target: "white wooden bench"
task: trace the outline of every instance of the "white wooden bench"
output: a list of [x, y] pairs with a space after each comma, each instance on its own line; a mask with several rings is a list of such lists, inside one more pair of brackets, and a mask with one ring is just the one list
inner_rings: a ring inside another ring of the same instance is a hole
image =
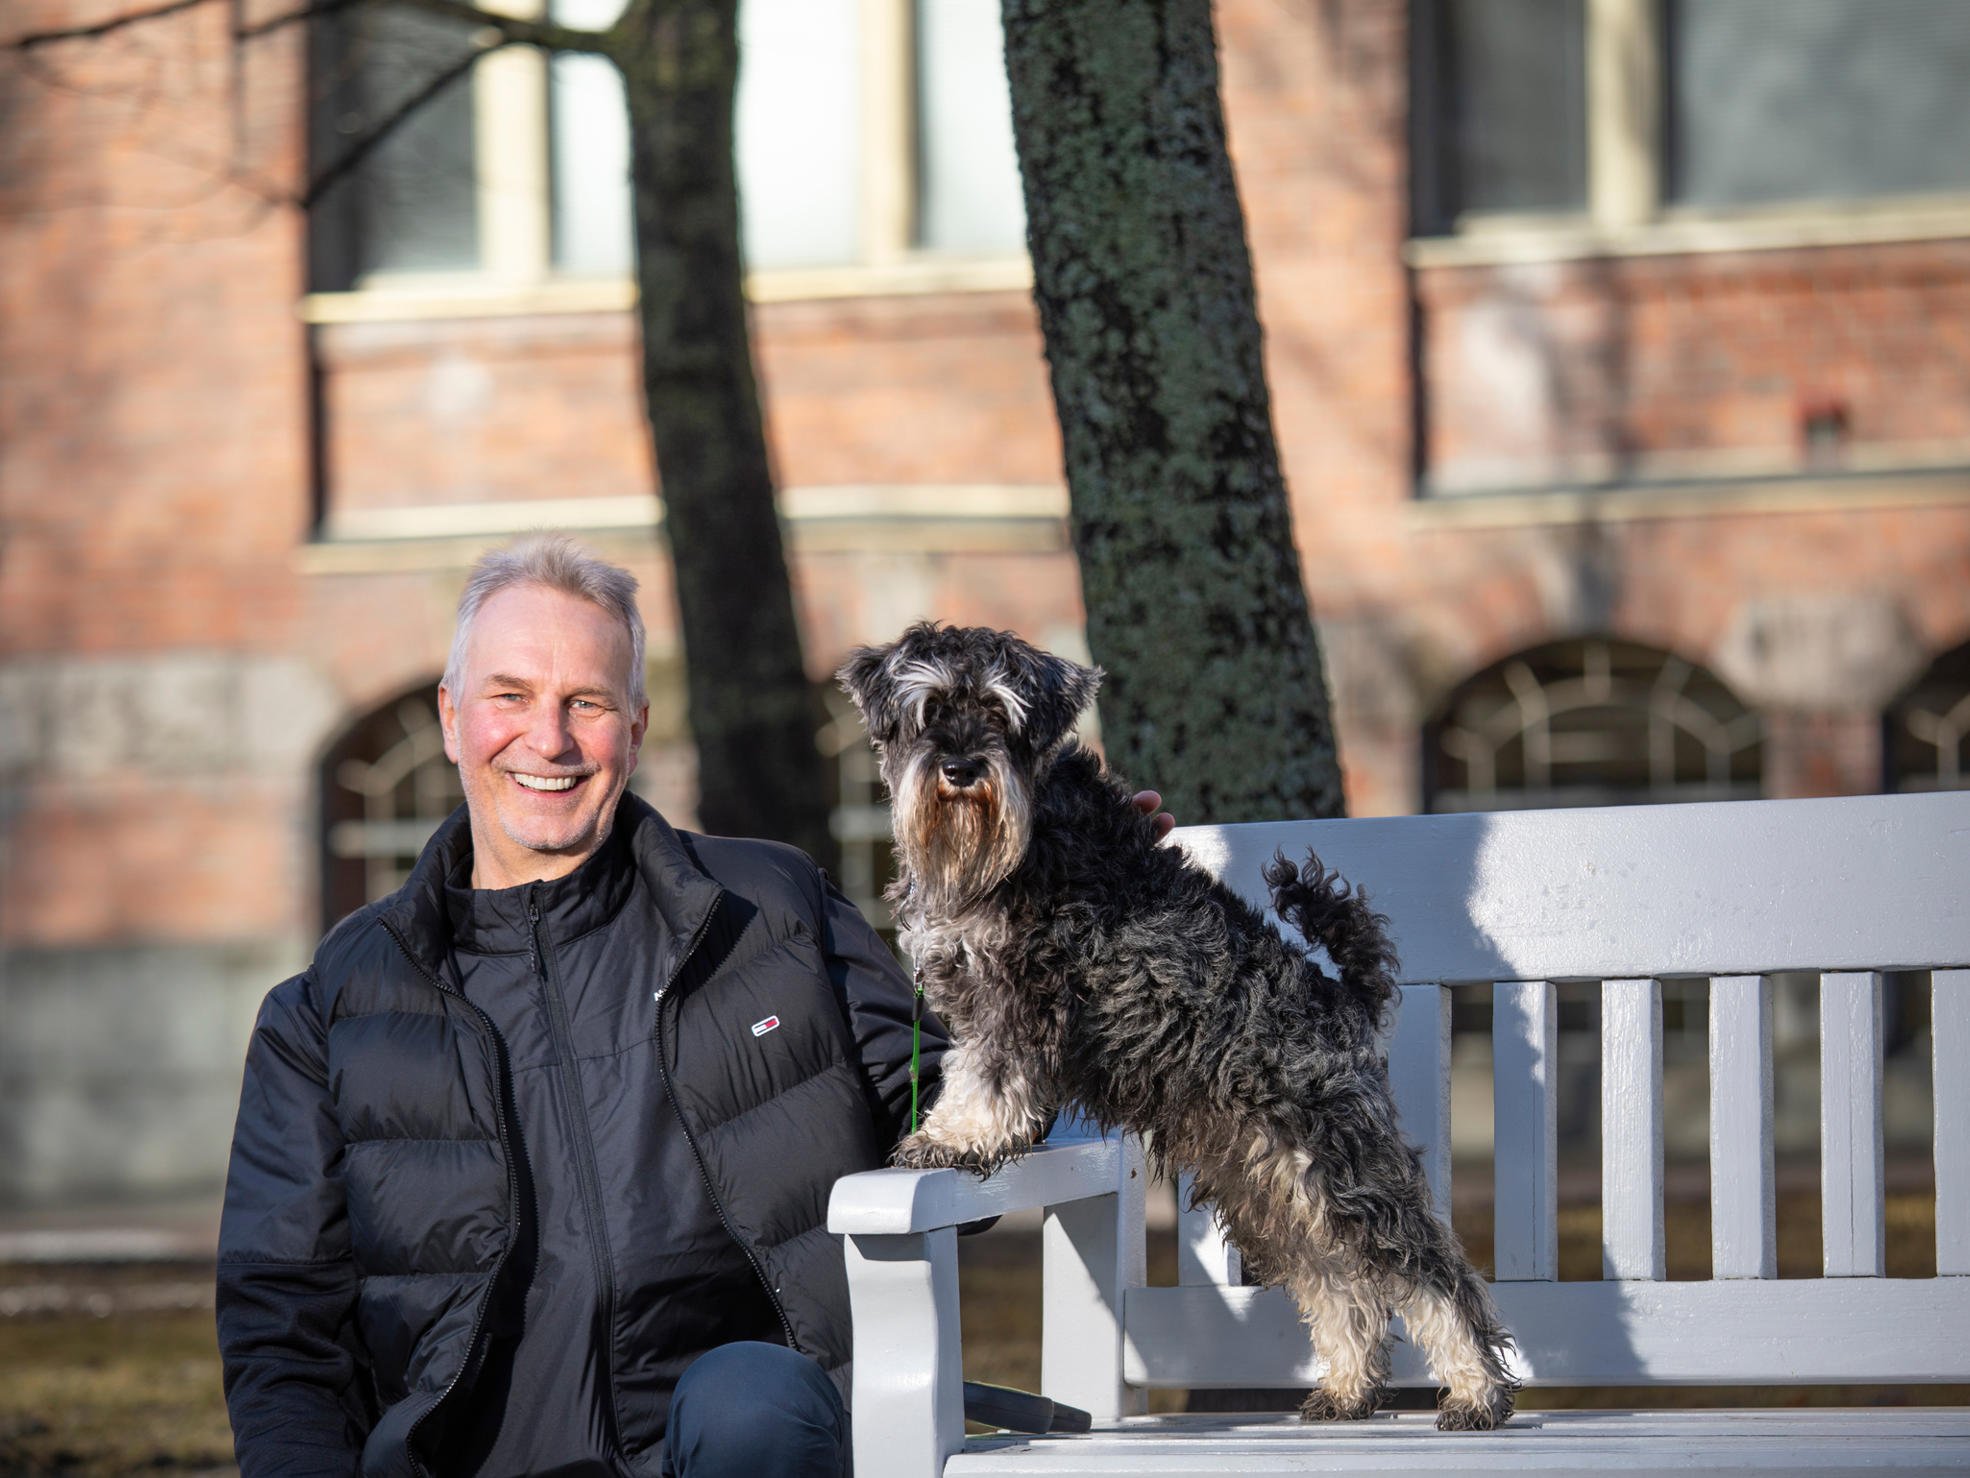
[[[1258, 868], [1277, 851], [1316, 850], [1391, 916], [1407, 982], [1388, 1050], [1398, 1101], [1442, 1205], [1449, 1205], [1449, 1001], [1460, 986], [1493, 985], [1496, 1287], [1527, 1386], [1967, 1382], [1970, 1368], [1970, 793], [1240, 826], [1179, 832], [1177, 840], [1239, 892], [1263, 900]], [[1320, 1362], [1283, 1293], [1237, 1286], [1236, 1259], [1203, 1215], [1183, 1223], [1179, 1287], [1146, 1287], [1142, 1153], [1131, 1139], [1051, 1144], [984, 1181], [964, 1172], [872, 1171], [837, 1184], [829, 1226], [846, 1237], [855, 1328], [854, 1423], [857, 1478], [977, 1474], [1585, 1471], [1970, 1472], [1970, 1412], [1953, 1409], [1522, 1413], [1494, 1434], [1438, 1434], [1425, 1412], [1312, 1428], [1287, 1417], [1141, 1416], [1149, 1388], [1310, 1386]], [[1042, 1391], [1095, 1414], [1088, 1436], [963, 1436], [955, 1226], [1022, 1208], [1044, 1208]], [[1881, 971], [1933, 970], [1937, 1277], [1884, 1278]], [[1823, 1278], [1776, 1277], [1771, 974], [1820, 972]], [[1672, 1283], [1664, 1277], [1661, 981], [1709, 981], [1713, 1277]], [[1557, 1281], [1556, 990], [1557, 981], [1600, 981], [1603, 994], [1603, 1275], [1600, 1281]], [[1430, 1384], [1407, 1343], [1397, 1345], [1398, 1384]]]

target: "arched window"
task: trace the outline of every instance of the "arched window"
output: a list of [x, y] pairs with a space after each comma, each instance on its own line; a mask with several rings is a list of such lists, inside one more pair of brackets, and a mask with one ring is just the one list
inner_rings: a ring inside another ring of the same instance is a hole
[[1885, 789], [1896, 792], [1970, 788], [1970, 643], [1942, 654], [1884, 715]]
[[331, 749], [322, 764], [322, 908], [325, 927], [402, 884], [431, 833], [463, 799], [456, 769], [445, 756], [436, 703], [436, 676], [381, 705], [352, 725]]
[[1762, 725], [1713, 674], [1670, 653], [1631, 642], [1595, 637], [1548, 644], [1507, 658], [1460, 684], [1425, 731], [1425, 809], [1455, 811], [1754, 798], [1761, 792]]

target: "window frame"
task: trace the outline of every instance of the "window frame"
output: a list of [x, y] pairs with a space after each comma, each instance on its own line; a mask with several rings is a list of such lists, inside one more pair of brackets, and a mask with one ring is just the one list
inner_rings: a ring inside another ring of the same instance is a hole
[[[1677, 206], [1666, 203], [1665, 32], [1661, 0], [1582, 0], [1586, 41], [1587, 205], [1584, 212], [1464, 212], [1442, 233], [1411, 229], [1404, 255], [1411, 267], [1510, 264], [1603, 256], [1652, 255], [1928, 240], [1970, 235], [1970, 193], [1947, 192], [1720, 207]], [[1426, 158], [1422, 145], [1438, 125], [1436, 98], [1421, 61], [1430, 39], [1425, 28], [1411, 46], [1412, 162]], [[1425, 0], [1410, 0], [1411, 25], [1427, 28], [1431, 11]]]
[[[304, 321], [322, 323], [502, 313], [627, 310], [636, 301], [633, 274], [570, 274], [556, 268], [553, 256], [549, 57], [537, 48], [511, 46], [480, 59], [473, 74], [480, 266], [469, 270], [369, 273], [348, 289], [308, 293], [301, 304]], [[918, 201], [915, 0], [859, 0], [861, 55], [860, 258], [853, 263], [749, 270], [746, 291], [754, 302], [963, 291], [1022, 291], [1032, 286], [1027, 254], [977, 256], [920, 249], [914, 241]], [[547, 0], [487, 0], [488, 7], [522, 19], [543, 15]]]

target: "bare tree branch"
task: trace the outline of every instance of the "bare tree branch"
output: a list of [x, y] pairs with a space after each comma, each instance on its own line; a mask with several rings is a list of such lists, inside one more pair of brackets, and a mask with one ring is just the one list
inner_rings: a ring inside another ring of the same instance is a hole
[[[398, 4], [496, 30], [506, 43], [532, 45], [555, 51], [603, 54], [606, 42], [605, 33], [542, 20], [505, 15], [462, 0], [393, 0]], [[24, 52], [59, 42], [96, 38], [149, 21], [163, 19], [210, 4], [213, 0], [164, 0], [160, 4], [115, 15], [89, 25], [25, 34], [4, 44]], [[235, 41], [256, 40], [295, 23], [339, 13], [356, 5], [394, 3], [390, 0], [314, 0], [306, 5], [233, 30]]]
[[8, 46], [24, 51], [57, 42], [99, 37], [133, 25], [182, 13], [207, 4], [210, 0], [166, 0], [162, 4], [118, 15], [84, 26], [30, 33], [13, 39]]
[[236, 34], [237, 40], [246, 41], [258, 39], [298, 22], [332, 15], [359, 4], [372, 3], [372, 0], [316, 0], [316, 2], [294, 11], [285, 12], [241, 28]]
[[501, 38], [480, 46], [438, 72], [367, 130], [349, 150], [331, 162], [311, 179], [305, 191], [295, 199], [295, 204], [305, 211], [316, 204], [327, 189], [349, 174], [371, 155], [412, 115], [450, 84], [467, 73], [483, 58], [513, 43], [510, 39]]
[[461, 0], [398, 0], [403, 4], [422, 11], [494, 29], [509, 43], [530, 45], [553, 51], [604, 54], [607, 40], [605, 33], [546, 21], [507, 16]]

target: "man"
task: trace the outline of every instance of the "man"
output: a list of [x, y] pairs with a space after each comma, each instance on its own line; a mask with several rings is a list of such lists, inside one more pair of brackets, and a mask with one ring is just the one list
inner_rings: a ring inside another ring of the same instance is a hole
[[[908, 1118], [912, 987], [878, 936], [808, 858], [788, 846], [680, 833], [625, 789], [645, 730], [643, 635], [632, 576], [542, 535], [482, 558], [467, 584], [438, 703], [448, 757], [458, 765], [467, 802], [433, 837], [403, 888], [331, 930], [308, 970], [269, 993], [250, 1044], [221, 1232], [217, 1323], [242, 1474], [814, 1474], [846, 1471], [849, 1317], [840, 1247], [824, 1228], [828, 1194], [838, 1176], [881, 1165]], [[931, 1092], [947, 1039], [928, 1019], [920, 1055]]]

